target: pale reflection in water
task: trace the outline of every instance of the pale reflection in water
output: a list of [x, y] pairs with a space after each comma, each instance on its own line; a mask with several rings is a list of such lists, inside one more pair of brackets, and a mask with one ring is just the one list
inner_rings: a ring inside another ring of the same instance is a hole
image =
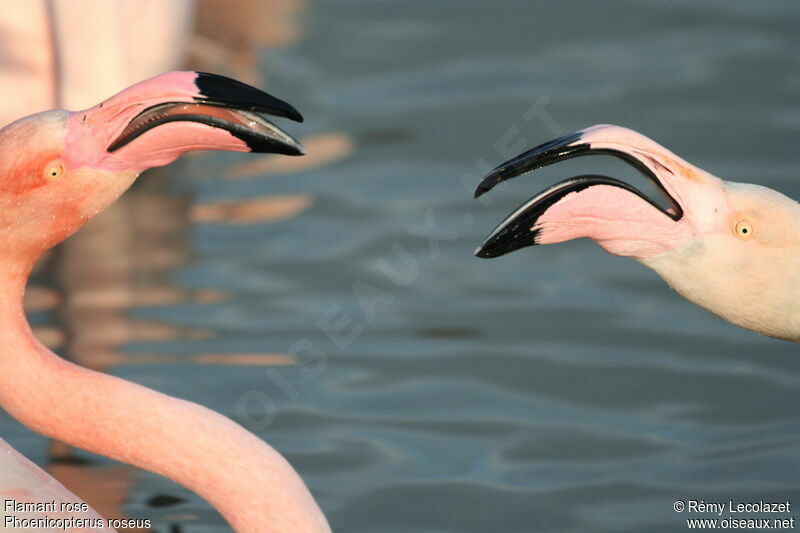
[[272, 155], [259, 155], [233, 165], [225, 172], [224, 176], [233, 179], [247, 178], [272, 174], [286, 174], [309, 171], [332, 164], [350, 155], [354, 149], [354, 140], [346, 134], [339, 132], [329, 132], [300, 139], [308, 152], [303, 158], [289, 158]]
[[193, 206], [190, 213], [192, 221], [197, 223], [204, 222], [235, 223], [273, 222], [287, 219], [296, 216], [309, 207], [312, 203], [311, 196], [306, 194], [297, 194], [298, 195], [263, 196], [244, 201], [224, 201]]
[[259, 48], [276, 48], [290, 46], [299, 40], [303, 32], [301, 17], [307, 6], [305, 0], [227, 0], [223, 2], [216, 0], [197, 0], [194, 31], [189, 54], [191, 64], [200, 70], [222, 73], [248, 83], [258, 85], [264, 82], [259, 63]]

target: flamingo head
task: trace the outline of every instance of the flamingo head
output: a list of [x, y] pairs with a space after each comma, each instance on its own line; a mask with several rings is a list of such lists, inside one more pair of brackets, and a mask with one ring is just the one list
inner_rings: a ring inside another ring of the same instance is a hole
[[257, 89], [228, 78], [200, 72], [171, 72], [136, 84], [92, 108], [77, 112], [49, 111], [23, 118], [0, 129], [0, 254], [9, 257], [26, 256], [34, 259], [69, 235], [119, 197], [144, 169], [168, 164], [185, 152], [195, 150], [222, 150], [248, 152], [270, 152], [291, 155], [303, 155], [303, 148], [299, 143], [267, 119], [271, 115], [302, 122], [302, 117], [291, 105]]
[[584, 175], [564, 180], [532, 198], [504, 220], [475, 252], [480, 257], [496, 257], [527, 246], [557, 243], [587, 236], [611, 254], [633, 257], [657, 272], [684, 297], [737, 325], [777, 338], [800, 340], [800, 285], [795, 278], [800, 269], [800, 204], [773, 190], [755, 185], [726, 182], [689, 163], [641, 134], [618, 126], [602, 125], [591, 127], [531, 149], [494, 169], [478, 186], [476, 198], [503, 181], [562, 160], [585, 155], [611, 155], [628, 162], [652, 182], [666, 207], [626, 182], [606, 176]]

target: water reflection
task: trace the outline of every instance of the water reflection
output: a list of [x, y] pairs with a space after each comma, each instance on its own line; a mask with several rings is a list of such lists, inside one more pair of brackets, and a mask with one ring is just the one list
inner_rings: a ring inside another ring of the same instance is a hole
[[289, 46], [297, 42], [303, 35], [302, 15], [307, 8], [306, 0], [229, 0], [222, 2], [215, 0], [197, 0], [194, 33], [192, 37], [189, 62], [200, 70], [222, 73], [254, 85], [261, 85], [265, 81], [259, 56], [262, 49]]
[[301, 141], [308, 153], [300, 158], [289, 158], [273, 155], [260, 155], [232, 165], [225, 171], [224, 176], [231, 179], [240, 179], [279, 174], [288, 174], [312, 171], [335, 163], [349, 156], [355, 148], [355, 141], [348, 135], [341, 132], [330, 132], [302, 138]]

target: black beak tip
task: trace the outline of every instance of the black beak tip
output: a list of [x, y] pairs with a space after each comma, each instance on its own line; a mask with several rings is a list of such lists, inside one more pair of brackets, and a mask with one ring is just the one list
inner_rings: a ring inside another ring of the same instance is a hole
[[285, 148], [280, 152], [275, 152], [274, 150], [270, 153], [279, 153], [283, 155], [294, 156], [301, 156], [306, 155], [305, 147], [300, 146], [293, 146], [285, 145]]
[[270, 97], [282, 104], [280, 112], [273, 111], [272, 114], [300, 123], [304, 123], [304, 118], [302, 115], [295, 107], [288, 103], [273, 97]]
[[487, 259], [496, 258], [505, 255], [527, 245], [512, 241], [511, 241], [501, 236], [492, 236], [474, 251], [474, 255], [477, 257]]
[[474, 252], [475, 256], [481, 258], [494, 258], [502, 256], [523, 248], [531, 246], [537, 246], [540, 232], [539, 227], [533, 230], [516, 228], [510, 228], [491, 234]]
[[303, 122], [304, 118], [292, 105], [261, 90], [228, 77], [204, 72], [196, 72], [197, 78], [193, 81], [200, 94], [199, 99], [220, 104], [252, 111], [261, 112], [283, 117], [298, 122]]
[[291, 156], [302, 156], [306, 154], [306, 150], [300, 143], [294, 142], [277, 142], [273, 139], [268, 139], [249, 137], [245, 138], [239, 137], [243, 139], [249, 147], [251, 152], [256, 153], [267, 153]]
[[304, 118], [300, 112], [293, 106], [287, 102], [274, 98], [283, 104], [283, 110], [285, 113], [284, 118], [300, 123], [304, 123]]
[[497, 255], [488, 250], [487, 250], [483, 245], [475, 249], [474, 254], [475, 256], [481, 258], [490, 258], [497, 257]]

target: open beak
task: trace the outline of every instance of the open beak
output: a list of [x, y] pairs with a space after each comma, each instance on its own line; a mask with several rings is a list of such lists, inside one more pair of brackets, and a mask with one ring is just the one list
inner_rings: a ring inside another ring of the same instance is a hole
[[304, 118], [293, 106], [258, 89], [232, 79], [213, 74], [197, 72], [179, 74], [192, 74], [194, 87], [189, 99], [182, 95], [178, 101], [162, 101], [141, 110], [127, 124], [108, 146], [107, 151], [112, 153], [123, 148], [146, 132], [170, 122], [194, 122], [226, 131], [241, 141], [253, 152], [263, 152], [302, 156], [305, 152], [301, 144], [270, 121], [267, 116], [276, 116], [302, 122]]
[[647, 178], [665, 198], [669, 206], [664, 209], [642, 192], [631, 185], [614, 178], [597, 175], [583, 175], [567, 179], [556, 184], [535, 196], [507, 217], [485, 240], [475, 253], [477, 257], [490, 258], [497, 257], [527, 246], [539, 244], [542, 228], [540, 220], [550, 208], [572, 193], [579, 193], [595, 186], [608, 186], [621, 189], [640, 198], [667, 217], [676, 222], [683, 218], [683, 210], [673, 194], [672, 187], [659, 178], [659, 174], [673, 172], [662, 160], [661, 155], [668, 154], [667, 160], [674, 163], [678, 158], [647, 138], [629, 130], [613, 126], [594, 126], [542, 144], [496, 167], [479, 184], [475, 193], [476, 198], [490, 190], [498, 184], [526, 173], [564, 160], [587, 155], [610, 155], [621, 159], [631, 165]]

